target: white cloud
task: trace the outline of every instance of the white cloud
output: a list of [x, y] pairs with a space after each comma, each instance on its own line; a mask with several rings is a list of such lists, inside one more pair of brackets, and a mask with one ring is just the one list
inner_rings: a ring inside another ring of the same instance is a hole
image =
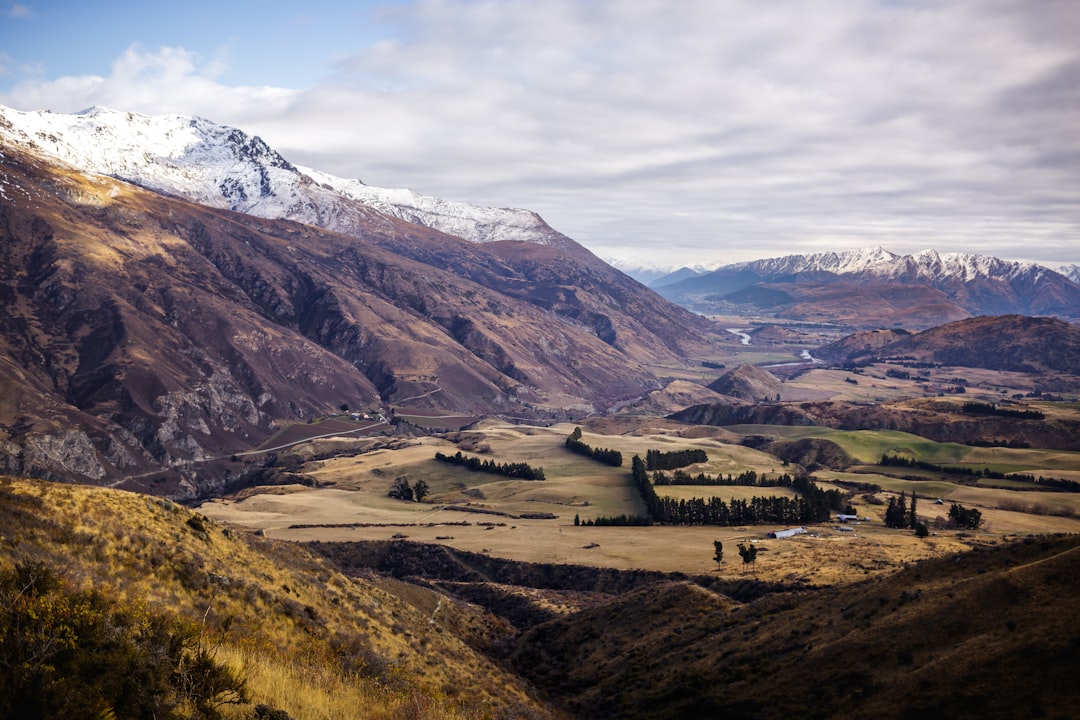
[[332, 78], [317, 88], [227, 87], [219, 79], [223, 63], [244, 61], [227, 52], [208, 62], [180, 48], [128, 49], [108, 75], [24, 82], [0, 101], [17, 107], [74, 110], [97, 103], [135, 111], [198, 114], [260, 134], [292, 160], [379, 185], [397, 185], [479, 203], [530, 207], [604, 257], [670, 259], [674, 252], [692, 262], [881, 244], [905, 252], [931, 247], [1067, 262], [1080, 261], [1080, 160], [1079, 23], [1067, 4], [936, 2], [883, 3], [865, 0], [841, 5], [827, 0], [762, 4], [748, 0], [678, 3], [644, 0], [424, 1], [390, 10], [398, 34], [336, 62]]
[[19, 19], [29, 18], [33, 16], [32, 9], [28, 6], [17, 3], [12, 3], [9, 7], [6, 13], [10, 18]]

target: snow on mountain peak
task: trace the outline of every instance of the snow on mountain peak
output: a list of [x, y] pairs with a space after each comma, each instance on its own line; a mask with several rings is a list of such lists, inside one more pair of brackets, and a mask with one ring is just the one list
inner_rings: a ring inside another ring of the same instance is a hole
[[992, 256], [955, 252], [940, 252], [931, 248], [909, 255], [897, 255], [879, 246], [844, 252], [828, 252], [804, 255], [796, 255], [745, 262], [724, 266], [724, 270], [750, 270], [762, 276], [790, 275], [799, 273], [826, 272], [838, 275], [869, 275], [891, 280], [912, 279], [935, 281], [956, 279], [967, 282], [982, 278], [991, 278], [1011, 280], [1026, 274], [1037, 281], [1041, 273], [1050, 272], [1045, 268], [1033, 263], [1009, 261]]
[[354, 179], [345, 179], [306, 167], [299, 167], [300, 171], [315, 182], [344, 196], [361, 202], [382, 212], [407, 221], [427, 226], [473, 242], [489, 242], [503, 240], [515, 240], [543, 244], [559, 244], [559, 240], [569, 240], [549, 227], [536, 213], [529, 210], [485, 207], [418, 194], [410, 190], [373, 187]]
[[738, 263], [725, 267], [734, 270], [750, 269], [769, 274], [789, 274], [813, 272], [826, 272], [840, 274], [864, 272], [893, 262], [899, 257], [880, 246], [876, 246], [857, 250], [840, 252], [827, 252], [803, 255], [802, 254]]
[[299, 170], [257, 136], [201, 118], [171, 114], [150, 116], [95, 106], [74, 114], [22, 112], [0, 106], [0, 138], [29, 147], [84, 171], [116, 177], [157, 191], [175, 195], [212, 207], [227, 209], [267, 218], [284, 218], [348, 233], [358, 226], [358, 215], [371, 220], [373, 210], [476, 242], [518, 240], [545, 244], [574, 245], [573, 241], [549, 227], [538, 215], [529, 211], [482, 207], [420, 195], [407, 190], [377, 188], [310, 169]]

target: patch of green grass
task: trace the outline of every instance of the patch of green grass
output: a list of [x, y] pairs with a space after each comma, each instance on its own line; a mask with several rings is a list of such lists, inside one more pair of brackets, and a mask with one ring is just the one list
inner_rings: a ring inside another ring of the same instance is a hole
[[734, 432], [746, 435], [761, 435], [785, 439], [821, 438], [834, 442], [855, 458], [866, 463], [876, 463], [885, 453], [910, 455], [925, 461], [940, 464], [957, 463], [973, 448], [956, 443], [939, 443], [905, 432], [885, 430], [867, 430], [847, 431], [821, 427], [792, 427], [765, 425], [736, 425], [726, 428]]
[[843, 481], [868, 483], [880, 486], [884, 490], [897, 493], [904, 492], [917, 492], [920, 497], [938, 497], [945, 498], [950, 494], [962, 488], [958, 484], [937, 480], [908, 480], [871, 473], [848, 473], [830, 472], [818, 473], [818, 478], [823, 481], [838, 479]]

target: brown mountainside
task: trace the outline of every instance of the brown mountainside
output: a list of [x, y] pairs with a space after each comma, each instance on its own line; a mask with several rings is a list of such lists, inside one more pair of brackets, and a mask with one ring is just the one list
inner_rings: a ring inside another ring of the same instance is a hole
[[779, 397], [782, 389], [782, 384], [776, 377], [766, 370], [750, 364], [743, 364], [726, 372], [717, 379], [708, 385], [708, 389], [721, 394], [749, 401], [761, 401]]
[[[1025, 372], [1044, 372], [1051, 371], [1080, 374], [1080, 329], [1060, 319], [1017, 315], [975, 317], [945, 324], [913, 335], [905, 335], [896, 331], [879, 331], [872, 333], [858, 333], [819, 349], [820, 357], [844, 361], [870, 360], [900, 357], [922, 362]], [[893, 341], [881, 343], [891, 337]]]
[[[109, 178], [85, 175], [5, 146], [1, 168], [6, 192], [0, 207], [0, 373], [6, 391], [0, 403], [0, 469], [36, 476], [114, 482], [167, 469], [172, 481], [157, 490], [188, 495], [208, 488], [193, 485], [189, 464], [252, 449], [284, 423], [304, 421], [346, 405], [355, 409], [405, 405], [458, 415], [506, 412], [525, 417], [565, 416], [641, 395], [662, 385], [646, 366], [679, 363], [705, 339], [707, 322], [660, 298], [575, 245], [560, 248], [511, 242], [479, 245], [370, 211], [371, 224], [346, 235], [286, 221], [265, 220], [168, 198]], [[216, 485], [226, 476], [203, 471], [199, 483]]]

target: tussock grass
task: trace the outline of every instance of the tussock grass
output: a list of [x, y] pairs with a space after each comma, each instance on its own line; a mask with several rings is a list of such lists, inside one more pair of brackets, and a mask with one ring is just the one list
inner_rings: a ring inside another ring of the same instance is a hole
[[[432, 619], [429, 608], [416, 606], [368, 580], [347, 577], [301, 547], [231, 530], [170, 501], [109, 489], [0, 478], [0, 566], [10, 568], [25, 560], [45, 562], [77, 587], [101, 592], [118, 605], [144, 604], [151, 609], [185, 619], [201, 628], [201, 642], [213, 643], [215, 656], [243, 672], [253, 704], [263, 703], [286, 710], [294, 718], [339, 718], [396, 717], [475, 718], [504, 713], [546, 716], [544, 706], [532, 699], [517, 679], [498, 668]], [[250, 717], [251, 706], [230, 710], [235, 718]]]

